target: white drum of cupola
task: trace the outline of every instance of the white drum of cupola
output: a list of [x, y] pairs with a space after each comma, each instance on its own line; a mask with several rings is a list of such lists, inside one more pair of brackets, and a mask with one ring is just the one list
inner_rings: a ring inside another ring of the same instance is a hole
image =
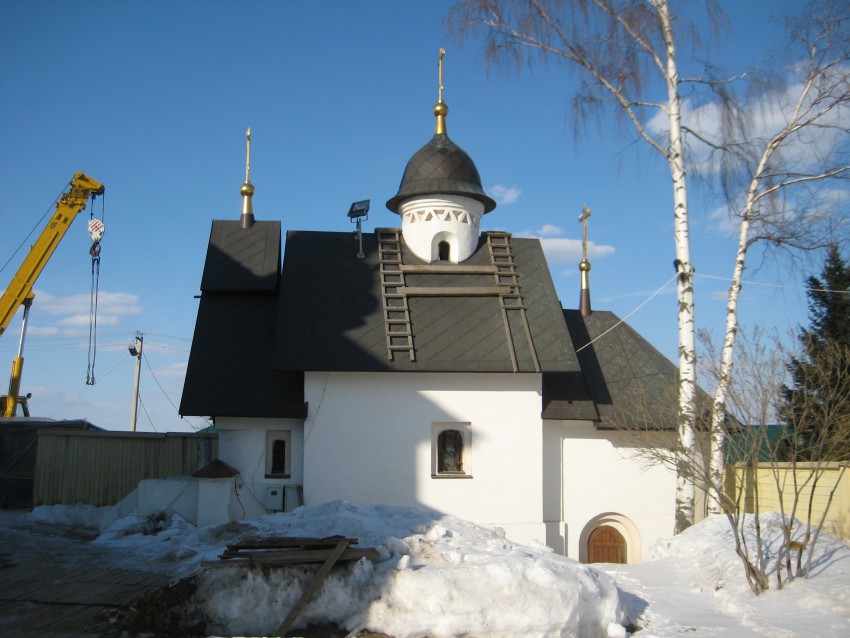
[[484, 205], [476, 199], [458, 195], [443, 195], [439, 194], [408, 198], [402, 202], [398, 211], [402, 218], [402, 234], [407, 245], [417, 257], [429, 263], [444, 260], [454, 263], [463, 262], [473, 254], [477, 246], [481, 219], [485, 211]]

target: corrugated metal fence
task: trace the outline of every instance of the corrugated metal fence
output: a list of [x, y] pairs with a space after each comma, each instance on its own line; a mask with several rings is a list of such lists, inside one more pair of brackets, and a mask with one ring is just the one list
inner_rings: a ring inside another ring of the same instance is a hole
[[[755, 512], [757, 500], [759, 511], [780, 511], [783, 507], [786, 514], [790, 514], [795, 496], [799, 490], [796, 518], [804, 521], [811, 500], [814, 521], [819, 521], [827, 505], [830, 492], [835, 489], [825, 520], [824, 529], [835, 537], [850, 541], [850, 469], [844, 464], [834, 463], [816, 464], [801, 462], [793, 463], [764, 463], [753, 466], [739, 464], [727, 466], [726, 492], [733, 501], [740, 493], [743, 497], [742, 504], [746, 513]], [[814, 475], [818, 477], [816, 485], [812, 488]]]
[[74, 504], [81, 503], [99, 506], [115, 504], [130, 493], [141, 479], [191, 475], [218, 455], [218, 434], [170, 433], [164, 434], [74, 430], [50, 428], [39, 431], [34, 490], [34, 505]]

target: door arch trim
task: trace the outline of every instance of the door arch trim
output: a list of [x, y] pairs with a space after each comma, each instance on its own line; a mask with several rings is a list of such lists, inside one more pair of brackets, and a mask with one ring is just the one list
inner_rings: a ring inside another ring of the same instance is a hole
[[583, 563], [588, 563], [588, 541], [593, 531], [602, 526], [609, 526], [615, 529], [625, 539], [625, 557], [626, 563], [634, 563], [642, 561], [640, 534], [636, 526], [627, 516], [614, 512], [607, 512], [595, 516], [586, 523], [580, 535], [579, 544], [579, 560]]

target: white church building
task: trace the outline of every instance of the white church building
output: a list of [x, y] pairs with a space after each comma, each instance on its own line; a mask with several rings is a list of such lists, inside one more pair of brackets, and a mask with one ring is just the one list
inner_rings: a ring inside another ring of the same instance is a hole
[[474, 161], [446, 135], [447, 108], [441, 97], [435, 108], [436, 134], [408, 161], [398, 192], [386, 204], [401, 223], [363, 233], [359, 243], [347, 232], [287, 231], [282, 244], [281, 222], [255, 220], [252, 208], [253, 185], [245, 178], [241, 219], [213, 221], [202, 279], [198, 314], [180, 409], [182, 414], [212, 417], [219, 432], [219, 464], [204, 473], [219, 501], [202, 516], [205, 522], [225, 522], [332, 500], [422, 507], [504, 529], [508, 538], [521, 542], [543, 542], [558, 552], [584, 561], [639, 562], [653, 540], [674, 533], [675, 473], [646, 461], [639, 452], [652, 441], [669, 445], [675, 438], [676, 367], [614, 314], [591, 310], [586, 254], [578, 309], [562, 309], [539, 241], [486, 230], [486, 215], [497, 205], [484, 191]]

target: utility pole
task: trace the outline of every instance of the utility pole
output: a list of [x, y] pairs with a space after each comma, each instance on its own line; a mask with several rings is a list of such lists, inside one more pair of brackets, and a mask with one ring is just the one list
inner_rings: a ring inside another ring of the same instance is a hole
[[129, 346], [130, 355], [136, 357], [135, 375], [133, 395], [133, 405], [131, 417], [131, 431], [135, 433], [138, 410], [139, 392], [141, 361], [143, 350], [143, 334], [137, 331], [135, 334], [135, 342]]

